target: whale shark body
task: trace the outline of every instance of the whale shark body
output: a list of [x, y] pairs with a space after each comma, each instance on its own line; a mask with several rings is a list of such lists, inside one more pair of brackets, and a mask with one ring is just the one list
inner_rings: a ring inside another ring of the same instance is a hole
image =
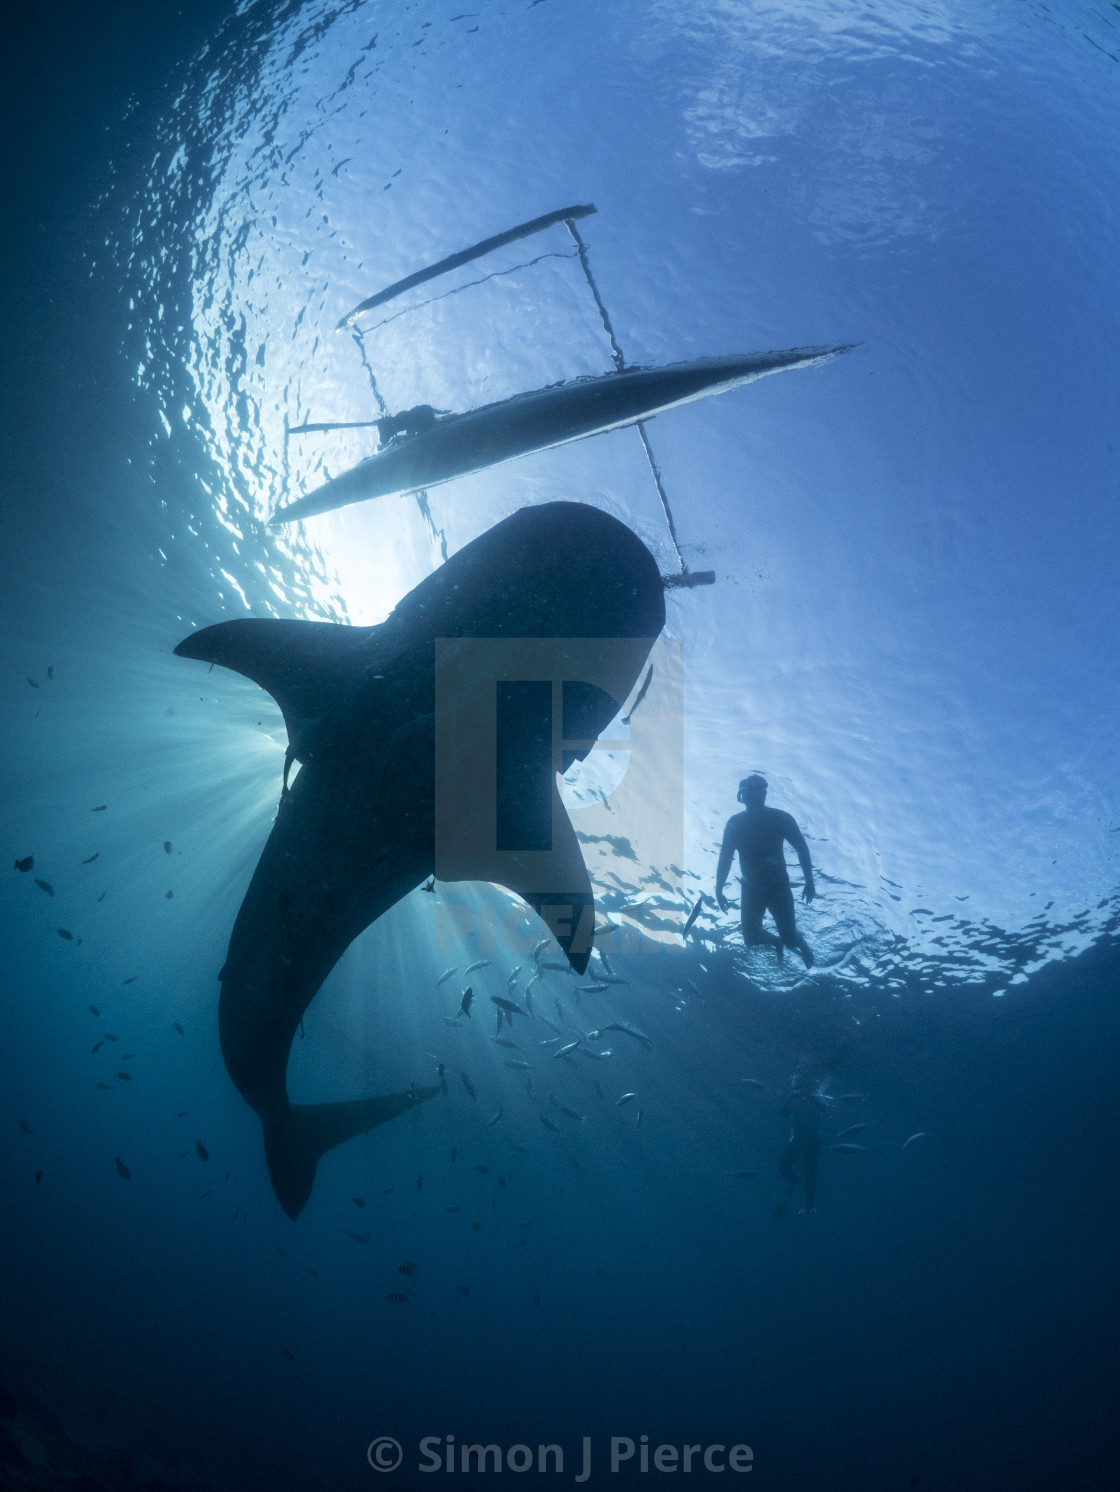
[[428, 488], [528, 454], [628, 426], [685, 403], [733, 389], [772, 373], [820, 364], [849, 349], [845, 345], [785, 350], [701, 359], [653, 368], [629, 368], [526, 392], [470, 411], [437, 417], [427, 429], [389, 441], [386, 447], [309, 494], [277, 510], [271, 522], [275, 526], [321, 514], [364, 500]]
[[[192, 634], [175, 648], [176, 655], [234, 669], [269, 691], [282, 709], [290, 738], [278, 816], [236, 919], [220, 981], [219, 1025], [222, 1055], [233, 1082], [261, 1119], [268, 1167], [277, 1199], [294, 1220], [310, 1196], [320, 1155], [435, 1095], [439, 1087], [414, 1088], [380, 1097], [313, 1105], [291, 1104], [285, 1083], [290, 1047], [305, 1010], [339, 958], [359, 933], [433, 874], [435, 855], [435, 651], [437, 639], [633, 638], [620, 688], [632, 689], [664, 621], [664, 588], [651, 552], [623, 523], [590, 506], [563, 502], [522, 509], [467, 545], [407, 595], [383, 624], [363, 628], [316, 622], [252, 619], [224, 622]], [[593, 910], [593, 894], [571, 825], [562, 810], [551, 819], [561, 842], [553, 845], [569, 872], [564, 887], [538, 893], [514, 888], [538, 913], [551, 899]], [[615, 699], [592, 695], [582, 718], [586, 749], [615, 713]], [[573, 968], [585, 971], [590, 946], [579, 946], [573, 929], [556, 935]], [[546, 796], [557, 793], [551, 764], [545, 760]], [[289, 791], [285, 779], [292, 760], [302, 763]], [[528, 782], [529, 796], [539, 803], [541, 783]]]

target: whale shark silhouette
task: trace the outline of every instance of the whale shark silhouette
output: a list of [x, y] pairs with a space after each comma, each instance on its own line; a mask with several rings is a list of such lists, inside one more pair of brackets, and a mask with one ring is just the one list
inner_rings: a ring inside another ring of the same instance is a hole
[[[606, 513], [578, 503], [556, 502], [520, 510], [466, 546], [410, 592], [380, 626], [356, 627], [319, 622], [247, 619], [213, 625], [184, 639], [174, 653], [241, 672], [272, 694], [283, 712], [289, 739], [280, 809], [237, 917], [220, 977], [219, 1028], [222, 1054], [232, 1081], [261, 1119], [267, 1164], [275, 1194], [289, 1216], [296, 1219], [311, 1194], [318, 1160], [326, 1151], [434, 1096], [438, 1087], [415, 1088], [380, 1097], [312, 1105], [291, 1104], [285, 1083], [290, 1047], [305, 1010], [339, 958], [359, 933], [434, 873], [435, 855], [435, 652], [437, 639], [590, 638], [633, 639], [620, 688], [632, 689], [665, 619], [663, 584], [652, 554], [629, 528]], [[593, 896], [573, 828], [558, 803], [552, 761], [538, 750], [519, 779], [530, 803], [520, 820], [529, 825], [542, 793], [532, 774], [547, 780], [544, 802], [564, 880], [540, 893], [514, 888], [538, 913], [555, 901], [594, 911]], [[579, 733], [587, 747], [565, 755], [583, 757], [616, 711], [616, 700], [592, 689], [585, 694]], [[587, 967], [590, 945], [578, 943], [575, 916], [568, 932], [552, 931], [577, 973]], [[286, 778], [293, 760], [303, 764], [289, 789]], [[493, 879], [486, 868], [463, 879]]]

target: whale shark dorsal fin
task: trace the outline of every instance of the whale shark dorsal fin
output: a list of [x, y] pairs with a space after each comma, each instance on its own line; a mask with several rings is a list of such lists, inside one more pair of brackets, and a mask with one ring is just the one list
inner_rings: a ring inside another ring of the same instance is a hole
[[175, 655], [220, 665], [247, 676], [271, 694], [283, 712], [294, 755], [301, 756], [301, 745], [310, 727], [330, 714], [350, 684], [374, 628], [358, 628], [334, 623], [246, 618], [214, 625], [188, 636], [174, 649]]

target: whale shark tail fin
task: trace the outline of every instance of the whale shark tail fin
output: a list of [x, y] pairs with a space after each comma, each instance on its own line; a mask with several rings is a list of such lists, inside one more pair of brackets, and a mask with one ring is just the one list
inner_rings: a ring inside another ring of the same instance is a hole
[[328, 1150], [391, 1119], [440, 1092], [438, 1085], [370, 1099], [311, 1105], [291, 1105], [282, 1117], [263, 1120], [266, 1158], [274, 1191], [286, 1213], [294, 1220], [302, 1210], [310, 1195], [314, 1182], [318, 1160]]

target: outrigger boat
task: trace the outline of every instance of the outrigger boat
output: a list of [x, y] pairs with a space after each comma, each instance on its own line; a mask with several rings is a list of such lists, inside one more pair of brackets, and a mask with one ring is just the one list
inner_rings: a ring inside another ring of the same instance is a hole
[[462, 413], [433, 416], [428, 429], [391, 438], [386, 446], [353, 468], [278, 511], [271, 522], [277, 525], [318, 515], [364, 500], [426, 489], [528, 454], [633, 425], [671, 408], [740, 386], [783, 369], [816, 365], [848, 349], [841, 347], [790, 350], [706, 359], [654, 368], [631, 368], [524, 393]]
[[597, 211], [592, 204], [559, 209], [491, 237], [405, 277], [361, 302], [338, 322], [338, 330], [354, 330], [362, 315], [414, 288], [500, 248], [562, 223], [569, 233], [610, 342], [614, 371], [531, 390], [463, 413], [438, 412], [425, 405], [392, 417], [373, 382], [382, 417], [370, 421], [309, 423], [288, 430], [293, 435], [344, 428], [377, 427], [382, 445], [373, 455], [308, 494], [279, 508], [271, 520], [273, 527], [315, 516], [361, 501], [413, 492], [427, 513], [425, 490], [528, 454], [630, 426], [637, 428], [650, 466], [680, 567], [679, 574], [663, 577], [666, 585], [692, 586], [714, 582], [714, 572], [690, 572], [682, 556], [666, 492], [643, 422], [676, 406], [731, 389], [790, 368], [815, 366], [851, 349], [849, 344], [707, 358], [652, 368], [627, 365], [592, 272], [586, 246], [575, 222]]

